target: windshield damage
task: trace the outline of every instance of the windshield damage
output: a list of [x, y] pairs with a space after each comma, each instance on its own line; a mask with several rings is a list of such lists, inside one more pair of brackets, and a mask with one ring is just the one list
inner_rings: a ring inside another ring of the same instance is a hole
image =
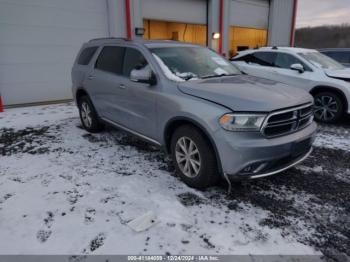
[[164, 73], [168, 79], [178, 82], [201, 79], [218, 77], [229, 76], [240, 74], [240, 71], [227, 60], [216, 53], [206, 48], [200, 47], [164, 47], [160, 48], [154, 48], [150, 50]]

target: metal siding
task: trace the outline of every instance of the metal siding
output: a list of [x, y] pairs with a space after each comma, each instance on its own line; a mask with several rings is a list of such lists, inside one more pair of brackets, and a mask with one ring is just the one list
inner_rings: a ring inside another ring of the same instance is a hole
[[109, 36], [114, 37], [126, 37], [126, 28], [125, 23], [126, 19], [125, 12], [125, 0], [107, 0], [108, 17], [109, 29]]
[[230, 25], [235, 26], [266, 29], [268, 28], [269, 4], [269, 0], [232, 0], [230, 8]]
[[44, 1], [38, 0], [0, 0], [0, 92], [6, 105], [65, 99], [72, 98], [70, 72], [77, 53], [83, 42], [95, 37], [108, 36], [107, 1], [95, 0], [48, 0]]
[[206, 0], [150, 0], [143, 0], [142, 3], [142, 14], [143, 18], [148, 19], [181, 22], [199, 24], [206, 24]]
[[270, 12], [269, 31], [269, 38], [268, 43], [272, 46], [289, 46], [290, 42], [290, 36], [292, 25], [293, 1], [294, 0], [271, 0]]

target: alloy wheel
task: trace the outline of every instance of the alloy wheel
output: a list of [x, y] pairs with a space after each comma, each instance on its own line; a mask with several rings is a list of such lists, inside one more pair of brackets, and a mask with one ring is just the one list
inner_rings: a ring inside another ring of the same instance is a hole
[[86, 102], [83, 102], [81, 105], [81, 116], [85, 126], [89, 128], [92, 126], [92, 114], [91, 110], [89, 106]]
[[330, 96], [320, 96], [315, 99], [314, 112], [316, 118], [323, 121], [329, 121], [333, 119], [337, 115], [339, 110], [339, 106], [337, 102], [334, 97]]
[[201, 166], [201, 159], [200, 154], [198, 148], [194, 142], [194, 141], [187, 137], [182, 137], [180, 138], [179, 138], [176, 144], [175, 151], [176, 160], [179, 167], [183, 174], [187, 176], [188, 177], [192, 178], [196, 177], [199, 173]]

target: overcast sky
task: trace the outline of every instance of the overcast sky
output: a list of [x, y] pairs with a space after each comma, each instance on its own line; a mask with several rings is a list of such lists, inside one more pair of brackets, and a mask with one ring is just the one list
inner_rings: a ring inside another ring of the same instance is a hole
[[301, 27], [314, 26], [335, 24], [350, 23], [350, 0], [299, 0], [298, 3], [297, 27]]

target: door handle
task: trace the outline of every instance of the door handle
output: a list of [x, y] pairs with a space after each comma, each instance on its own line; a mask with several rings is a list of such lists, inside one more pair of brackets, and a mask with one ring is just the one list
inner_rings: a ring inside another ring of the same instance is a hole
[[90, 80], [94, 79], [96, 77], [92, 75], [89, 75], [88, 78]]
[[123, 84], [121, 84], [120, 83], [119, 88], [124, 89], [127, 87]]

